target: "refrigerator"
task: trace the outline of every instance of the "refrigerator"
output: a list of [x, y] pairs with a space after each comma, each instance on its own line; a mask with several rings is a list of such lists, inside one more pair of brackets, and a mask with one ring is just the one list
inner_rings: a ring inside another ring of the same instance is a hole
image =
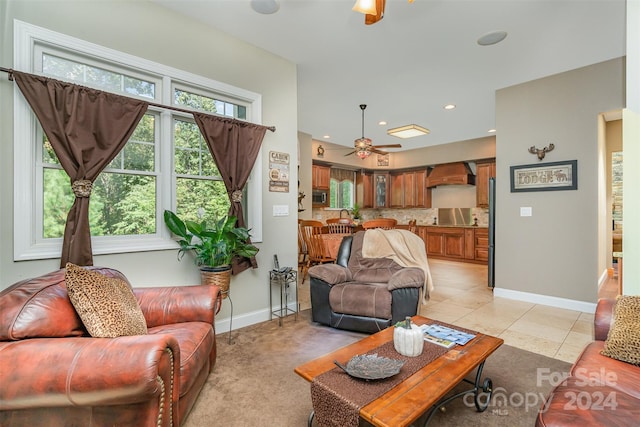
[[489, 186], [488, 193], [489, 197], [488, 240], [489, 247], [488, 250], [488, 287], [495, 288], [495, 219], [496, 195], [495, 178], [491, 177], [489, 180]]

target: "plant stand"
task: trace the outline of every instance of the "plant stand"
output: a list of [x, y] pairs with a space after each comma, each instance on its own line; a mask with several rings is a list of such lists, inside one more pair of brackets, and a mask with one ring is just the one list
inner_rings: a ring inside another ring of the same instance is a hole
[[[270, 320], [272, 320], [274, 315], [278, 317], [279, 326], [282, 326], [282, 319], [290, 314], [295, 314], [296, 322], [299, 308], [297, 286], [297, 271], [292, 269], [288, 271], [271, 270], [269, 279], [270, 283], [269, 297], [270, 295]], [[274, 310], [273, 301], [273, 287], [278, 287], [280, 295], [280, 307]], [[295, 310], [288, 307], [291, 284], [295, 284]]]
[[213, 267], [204, 266], [200, 267], [201, 277], [201, 283], [204, 285], [214, 285], [218, 286], [224, 300], [229, 294], [229, 290], [231, 274], [231, 266], [229, 266]]
[[221, 292], [223, 295], [222, 301], [228, 300], [230, 304], [230, 310], [229, 325], [228, 344], [231, 345], [232, 320], [233, 316], [233, 304], [232, 300], [230, 296], [230, 289], [225, 292]]

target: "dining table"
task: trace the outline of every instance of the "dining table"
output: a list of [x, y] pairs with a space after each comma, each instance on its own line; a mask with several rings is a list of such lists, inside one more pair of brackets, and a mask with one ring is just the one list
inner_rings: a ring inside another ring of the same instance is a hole
[[351, 234], [329, 233], [326, 233], [318, 235], [322, 240], [326, 256], [331, 258], [336, 259], [342, 239], [346, 236], [351, 236]]

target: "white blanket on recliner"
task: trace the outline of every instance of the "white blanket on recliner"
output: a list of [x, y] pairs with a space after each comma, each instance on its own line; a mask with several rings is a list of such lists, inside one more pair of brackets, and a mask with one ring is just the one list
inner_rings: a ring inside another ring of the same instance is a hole
[[434, 288], [433, 281], [428, 264], [425, 243], [419, 236], [407, 230], [397, 229], [388, 230], [378, 229], [365, 230], [363, 241], [362, 254], [363, 258], [386, 258], [391, 259], [398, 264], [404, 267], [416, 267], [422, 269], [425, 275], [425, 282], [422, 290], [424, 305], [429, 298], [429, 294]]

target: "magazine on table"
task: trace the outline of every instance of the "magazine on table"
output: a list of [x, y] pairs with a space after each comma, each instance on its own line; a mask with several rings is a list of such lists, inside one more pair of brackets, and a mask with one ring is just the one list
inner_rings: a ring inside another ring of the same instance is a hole
[[425, 335], [425, 340], [427, 336], [454, 343], [455, 344], [464, 345], [476, 336], [473, 334], [467, 333], [454, 329], [440, 325], [436, 324], [430, 324], [428, 325], [422, 325], [421, 329]]
[[446, 348], [450, 348], [456, 345], [457, 344], [453, 341], [448, 340], [435, 337], [428, 334], [424, 333], [424, 341], [429, 342]]

